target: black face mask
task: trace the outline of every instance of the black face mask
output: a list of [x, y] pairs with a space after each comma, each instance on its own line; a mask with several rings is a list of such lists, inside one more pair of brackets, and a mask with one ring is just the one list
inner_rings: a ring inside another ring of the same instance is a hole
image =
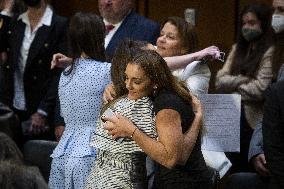
[[38, 6], [39, 5], [41, 0], [23, 0], [27, 6], [34, 7]]

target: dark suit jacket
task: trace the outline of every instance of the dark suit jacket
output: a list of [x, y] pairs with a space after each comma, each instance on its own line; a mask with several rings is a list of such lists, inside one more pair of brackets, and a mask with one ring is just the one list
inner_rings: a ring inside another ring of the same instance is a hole
[[107, 60], [108, 58], [109, 62], [113, 56], [115, 49], [121, 40], [126, 38], [135, 39], [133, 40], [147, 41], [153, 44], [156, 44], [156, 40], [158, 37], [160, 33], [160, 27], [157, 23], [138, 14], [133, 11], [131, 11], [131, 12], [124, 20], [112, 38], [106, 49]]
[[284, 79], [274, 84], [268, 88], [265, 94], [264, 112], [263, 125], [263, 136], [264, 152], [266, 159], [268, 167], [271, 173], [270, 189], [276, 189], [284, 188]]
[[[53, 54], [59, 52], [66, 53], [66, 39], [67, 19], [59, 16], [53, 13], [51, 25], [49, 26], [44, 25], [39, 28], [29, 50], [29, 53], [24, 73], [24, 87], [27, 112], [30, 114], [34, 113], [39, 108], [49, 113], [54, 111], [55, 101], [58, 85], [59, 76], [61, 71], [60, 69], [49, 69]], [[7, 64], [2, 66], [2, 72], [5, 76], [0, 91], [0, 100], [10, 106], [12, 106], [14, 91], [14, 76], [15, 66], [17, 66], [19, 58], [26, 25], [21, 21], [16, 18], [11, 21], [10, 29], [7, 37], [9, 42], [8, 55], [8, 60]]]

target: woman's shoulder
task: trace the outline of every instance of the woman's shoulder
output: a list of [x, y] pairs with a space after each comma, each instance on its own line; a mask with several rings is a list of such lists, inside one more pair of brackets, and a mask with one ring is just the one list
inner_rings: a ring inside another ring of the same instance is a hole
[[154, 102], [156, 102], [162, 100], [166, 101], [166, 100], [170, 99], [179, 98], [178, 94], [173, 91], [165, 89], [162, 89], [162, 90], [158, 92], [156, 96], [154, 98]]
[[163, 109], [173, 109], [179, 111], [179, 109], [181, 109], [185, 106], [187, 106], [187, 104], [176, 92], [169, 90], [161, 90], [154, 99], [154, 110], [156, 113]]
[[78, 64], [78, 65], [86, 67], [92, 69], [96, 68], [95, 72], [97, 72], [97, 69], [100, 69], [102, 71], [109, 71], [111, 66], [111, 64], [107, 62], [98, 61], [93, 59], [83, 59], [81, 58], [77, 60]]

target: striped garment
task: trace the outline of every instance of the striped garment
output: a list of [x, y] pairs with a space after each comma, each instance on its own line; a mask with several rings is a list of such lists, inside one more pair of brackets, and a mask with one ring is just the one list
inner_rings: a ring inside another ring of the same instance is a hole
[[[96, 131], [91, 139], [91, 146], [95, 147], [97, 150], [96, 162], [87, 180], [86, 188], [98, 189], [99, 188], [109, 188], [113, 189], [118, 188], [132, 189], [145, 188], [147, 184], [146, 179], [146, 171], [145, 160], [146, 156], [142, 149], [132, 140], [129, 138], [125, 138], [121, 143], [114, 140], [110, 137], [104, 129], [102, 120], [100, 120], [97, 125]], [[124, 116], [131, 120], [137, 127], [139, 129], [152, 138], [157, 138], [157, 135], [155, 125], [155, 119], [152, 101], [147, 96], [137, 100], [131, 100], [125, 97], [117, 101], [111, 109], [114, 112]]]

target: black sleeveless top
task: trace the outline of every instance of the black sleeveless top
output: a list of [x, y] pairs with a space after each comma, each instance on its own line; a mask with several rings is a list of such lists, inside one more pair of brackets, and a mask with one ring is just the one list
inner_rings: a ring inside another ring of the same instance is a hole
[[[209, 183], [210, 175], [209, 170], [208, 170], [201, 151], [201, 136], [199, 135], [194, 148], [190, 156], [185, 165], [177, 165], [174, 169], [169, 169], [161, 165], [159, 165], [156, 171], [155, 178], [155, 188], [178, 188], [196, 188], [207, 188]], [[154, 98], [154, 110], [156, 115], [161, 109], [171, 109], [176, 111], [180, 114], [181, 120], [182, 132], [185, 133], [190, 127], [194, 119], [194, 114], [192, 106], [185, 101], [174, 92], [163, 90]]]

